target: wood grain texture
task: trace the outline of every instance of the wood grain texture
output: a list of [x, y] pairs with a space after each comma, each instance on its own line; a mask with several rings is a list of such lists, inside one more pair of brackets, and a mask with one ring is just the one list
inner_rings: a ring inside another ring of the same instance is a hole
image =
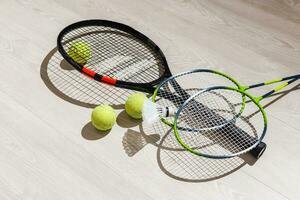
[[[167, 127], [160, 124], [144, 130], [137, 121], [127, 119], [123, 111], [123, 103], [130, 91], [114, 89], [101, 84], [89, 83], [90, 87], [99, 88], [99, 94], [90, 94], [90, 89], [78, 90], [78, 86], [66, 77], [73, 76], [79, 81], [85, 80], [62, 63], [62, 58], [55, 49], [57, 35], [63, 27], [78, 20], [94, 18], [114, 20], [132, 26], [154, 40], [163, 49], [173, 73], [197, 67], [205, 66], [227, 72], [245, 84], [249, 84], [300, 72], [300, 2], [295, 0], [233, 0], [229, 1], [217, 0], [187, 0], [183, 1], [167, 0], [101, 0], [77, 1], [15, 0], [1, 0], [0, 5], [0, 56], [2, 73], [0, 73], [0, 100], [1, 104], [0, 119], [0, 200], [25, 199], [54, 199], [58, 200], [93, 199], [227, 199], [300, 199], [300, 193], [298, 185], [300, 162], [297, 158], [300, 147], [300, 104], [299, 85], [281, 98], [275, 96], [265, 100], [264, 104], [273, 103], [266, 109], [269, 116], [269, 129], [266, 141], [268, 148], [263, 157], [252, 166], [246, 164], [243, 159], [212, 160], [194, 156], [179, 150], [174, 137]], [[114, 106], [119, 114], [117, 125], [108, 133], [99, 134], [89, 125], [91, 108], [98, 103], [108, 103]], [[62, 75], [56, 73], [62, 69], [66, 70]], [[255, 92], [264, 92], [265, 88]]]

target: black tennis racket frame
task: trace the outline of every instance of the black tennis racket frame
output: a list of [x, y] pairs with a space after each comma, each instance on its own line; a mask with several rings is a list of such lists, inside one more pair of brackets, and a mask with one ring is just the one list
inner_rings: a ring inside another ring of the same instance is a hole
[[[165, 79], [172, 76], [172, 75], [168, 66], [167, 61], [163, 53], [159, 47], [150, 39], [146, 36], [131, 27], [124, 24], [107, 20], [99, 20], [93, 19], [91, 20], [87, 20], [74, 23], [68, 26], [62, 30], [58, 36], [57, 41], [57, 46], [58, 50], [65, 60], [75, 67], [75, 69], [81, 72], [83, 71], [84, 66], [76, 62], [68, 56], [67, 52], [64, 50], [62, 42], [64, 35], [73, 30], [81, 27], [90, 26], [99, 26], [99, 25], [118, 29], [134, 36], [142, 42], [153, 49], [161, 58], [162, 64], [165, 70], [162, 76], [155, 80], [147, 83], [137, 83], [124, 81], [120, 80], [116, 80], [113, 84], [112, 83], [103, 81], [103, 75], [97, 73], [93, 76], [90, 76], [95, 80], [113, 85], [117, 87], [123, 88], [130, 89], [143, 92], [152, 93], [154, 92], [156, 86], [160, 83]], [[87, 75], [89, 74], [83, 73]]]

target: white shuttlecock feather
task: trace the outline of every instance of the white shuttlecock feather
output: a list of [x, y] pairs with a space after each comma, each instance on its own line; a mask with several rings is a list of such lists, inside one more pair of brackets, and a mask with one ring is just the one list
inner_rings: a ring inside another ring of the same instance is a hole
[[170, 107], [164, 107], [155, 103], [148, 99], [144, 101], [143, 110], [142, 109], [143, 123], [144, 125], [149, 126], [160, 120], [161, 117], [167, 117], [174, 116], [175, 114], [175, 110]]

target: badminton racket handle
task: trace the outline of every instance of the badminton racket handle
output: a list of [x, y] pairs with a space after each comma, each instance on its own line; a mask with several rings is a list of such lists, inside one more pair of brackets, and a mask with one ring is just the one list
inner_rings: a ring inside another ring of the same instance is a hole
[[262, 142], [260, 142], [256, 147], [249, 151], [249, 152], [254, 158], [259, 159], [262, 155], [266, 149], [267, 146], [266, 143]]

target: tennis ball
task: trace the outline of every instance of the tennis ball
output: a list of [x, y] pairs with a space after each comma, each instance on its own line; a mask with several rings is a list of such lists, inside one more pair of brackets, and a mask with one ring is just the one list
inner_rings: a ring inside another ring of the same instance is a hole
[[125, 109], [128, 115], [135, 119], [141, 119], [142, 117], [142, 112], [144, 101], [146, 97], [144, 94], [140, 93], [137, 93], [130, 95], [127, 100], [125, 104]]
[[67, 54], [76, 62], [79, 64], [83, 65], [87, 63], [91, 56], [91, 50], [89, 45], [85, 42], [81, 41], [77, 41], [77, 42], [72, 43], [68, 50]]
[[115, 111], [111, 106], [107, 105], [101, 105], [94, 108], [94, 110], [92, 112], [91, 118], [93, 126], [97, 129], [103, 131], [104, 131], [108, 130], [112, 128], [116, 121], [116, 115]]

